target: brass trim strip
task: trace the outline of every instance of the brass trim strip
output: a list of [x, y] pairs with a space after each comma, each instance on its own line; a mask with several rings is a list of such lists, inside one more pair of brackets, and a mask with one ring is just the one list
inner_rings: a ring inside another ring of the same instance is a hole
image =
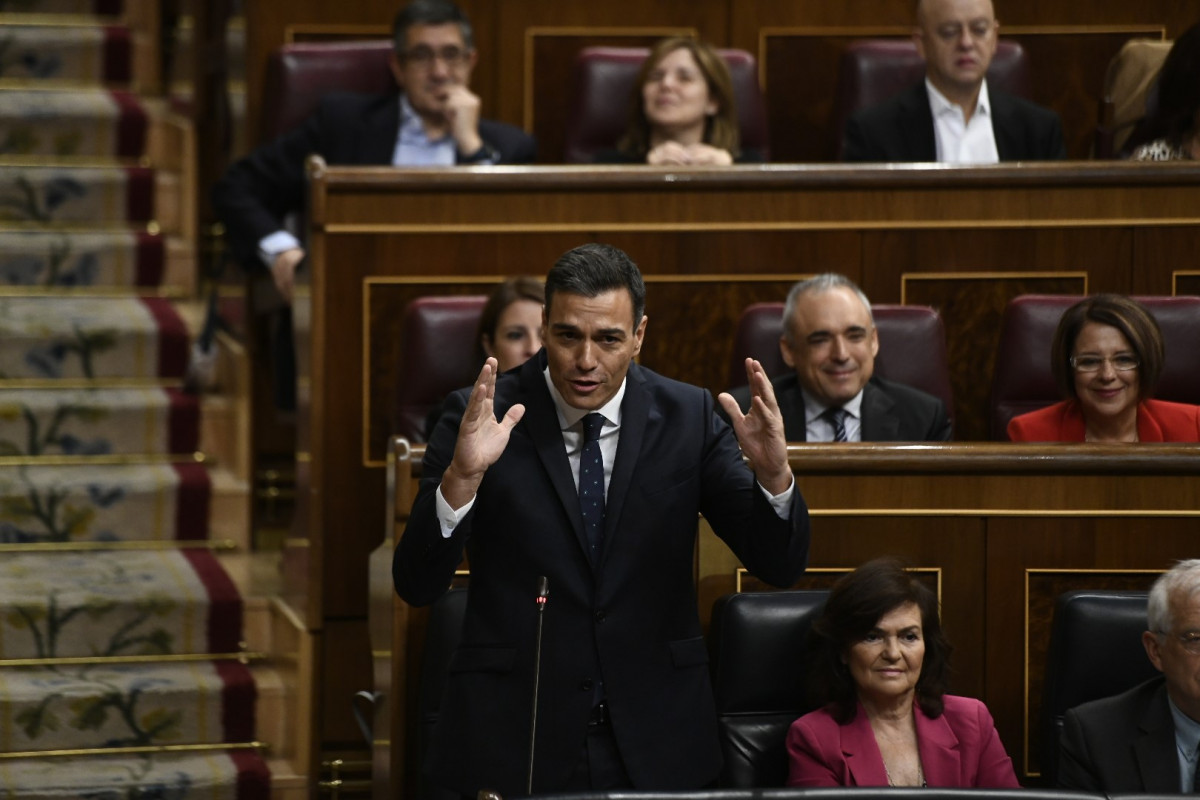
[[182, 752], [212, 752], [217, 751], [251, 749], [262, 751], [269, 749], [269, 744], [253, 740], [251, 742], [199, 744], [165, 745], [100, 748], [84, 748], [38, 751], [17, 751], [0, 753], [0, 759], [67, 757]]
[[[274, 610], [284, 619], [289, 623], [294, 630], [301, 633], [308, 633], [307, 629], [298, 613], [282, 598], [277, 595], [270, 597], [270, 606]], [[305, 542], [307, 546], [307, 540]]]
[[901, 275], [901, 305], [907, 304], [908, 282], [911, 278], [912, 282], [944, 280], [1009, 280], [1022, 279], [1043, 280], [1082, 279], [1083, 285], [1082, 294], [1087, 294], [1089, 274], [1085, 271], [1005, 271], [993, 270], [991, 271], [973, 272], [961, 271], [941, 273], [933, 272], [906, 272]]
[[368, 223], [329, 223], [324, 226], [325, 234], [423, 234], [428, 235], [518, 233], [577, 233], [581, 232], [648, 233], [733, 231], [738, 232], [789, 231], [958, 230], [1094, 228], [1178, 227], [1196, 226], [1197, 218], [1179, 217], [1151, 218], [1147, 217], [1075, 218], [1054, 219], [1014, 217], [1002, 220], [975, 219], [949, 220], [922, 219], [918, 220], [875, 219], [827, 221], [732, 222], [608, 222], [597, 220], [584, 220], [566, 223], [540, 223], [518, 220], [503, 223], [443, 224], [428, 222], [418, 224]]
[[0, 544], [0, 553], [47, 552], [93, 552], [116, 551], [150, 551], [200, 549], [206, 549], [216, 552], [236, 551], [240, 548], [232, 539], [219, 540], [140, 540], [95, 542], [91, 541], [69, 542], [43, 542], [12, 544]]
[[197, 451], [190, 455], [180, 454], [135, 454], [92, 456], [73, 456], [55, 455], [33, 456], [26, 455], [18, 456], [0, 456], [0, 466], [39, 466], [106, 465], [119, 466], [124, 465], [186, 463], [207, 463], [211, 461], [204, 453]]
[[0, 659], [0, 668], [15, 667], [89, 665], [128, 664], [181, 663], [192, 663], [210, 661], [238, 661], [243, 663], [268, 660], [268, 654], [252, 651], [234, 653], [213, 653], [88, 657], [35, 658], [17, 659]]
[[183, 387], [183, 381], [178, 379], [126, 378], [111, 378], [89, 379], [82, 378], [70, 379], [19, 378], [0, 379], [0, 389], [114, 389], [118, 388], [149, 389], [178, 389]]
[[99, 286], [69, 287], [47, 286], [6, 286], [0, 289], [0, 297], [43, 298], [60, 299], [64, 297], [96, 297], [125, 299], [158, 298], [177, 300], [192, 300], [190, 293], [179, 287], [166, 285], [158, 287], [139, 287]]

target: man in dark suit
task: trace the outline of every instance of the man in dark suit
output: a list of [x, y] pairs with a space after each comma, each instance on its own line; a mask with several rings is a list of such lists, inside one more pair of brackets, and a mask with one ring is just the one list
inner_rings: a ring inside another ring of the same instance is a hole
[[471, 25], [465, 14], [451, 0], [415, 0], [399, 12], [394, 23], [395, 49], [388, 64], [401, 91], [382, 96], [332, 94], [323, 98], [315, 112], [299, 126], [233, 164], [214, 189], [213, 202], [218, 215], [225, 225], [231, 254], [242, 264], [265, 263], [284, 299], [291, 299], [295, 270], [305, 254], [301, 244], [286, 228], [287, 217], [301, 210], [306, 197], [305, 161], [310, 154], [321, 155], [328, 164], [417, 166], [430, 165], [527, 163], [535, 159], [534, 139], [513, 126], [480, 118], [480, 99], [467, 87], [477, 59]]
[[[755, 404], [746, 416], [723, 394], [737, 436], [714, 412], [711, 394], [700, 388], [669, 380], [633, 363], [646, 329], [644, 282], [634, 263], [618, 249], [593, 243], [566, 253], [547, 274], [543, 350], [520, 367], [497, 377], [490, 358], [474, 387], [452, 395], [428, 445], [418, 497], [394, 558], [393, 575], [399, 596], [416, 605], [431, 603], [446, 590], [466, 547], [471, 573], [462, 641], [453, 657], [427, 764], [433, 782], [472, 797], [482, 787], [523, 796], [531, 757], [534, 791], [701, 788], [715, 780], [721, 765], [714, 705], [692, 576], [699, 512], [753, 573], [774, 585], [791, 585], [807, 564], [808, 514], [788, 466], [782, 422], [762, 365], [746, 361]], [[540, 576], [547, 578], [535, 754], [529, 750], [537, 639], [536, 593]]]
[[1059, 787], [1105, 793], [1194, 793], [1197, 788], [1197, 747], [1200, 742], [1200, 559], [1182, 561], [1158, 578], [1150, 592], [1147, 613], [1150, 630], [1143, 633], [1143, 643], [1150, 661], [1164, 674], [1119, 695], [1083, 704], [1066, 712], [1060, 751], [1058, 779]]
[[[837, 273], [825, 273], [795, 284], [789, 292], [785, 306], [780, 347], [784, 360], [795, 372], [772, 380], [774, 391], [782, 416], [788, 441], [832, 442], [837, 441], [947, 441], [953, 432], [943, 402], [925, 392], [874, 376], [874, 361], [880, 346], [868, 299], [852, 281]], [[744, 387], [731, 392], [741, 409], [749, 409], [750, 391]]]
[[844, 134], [843, 159], [850, 162], [907, 162], [992, 163], [1008, 161], [1063, 159], [1065, 154], [1061, 124], [1056, 113], [1019, 98], [989, 89], [985, 75], [996, 49], [998, 26], [990, 0], [920, 0], [913, 37], [926, 65], [926, 80], [877, 106], [858, 112], [849, 119]]

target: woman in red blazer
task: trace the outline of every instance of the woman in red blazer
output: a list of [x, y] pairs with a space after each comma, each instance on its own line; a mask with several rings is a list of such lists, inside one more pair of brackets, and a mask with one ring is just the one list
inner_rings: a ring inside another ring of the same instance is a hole
[[985, 706], [977, 700], [945, 694], [950, 646], [941, 632], [936, 595], [894, 560], [885, 558], [869, 562], [835, 583], [821, 618], [813, 626], [819, 644], [810, 678], [814, 692], [826, 705], [794, 721], [788, 732], [789, 786], [812, 787], [857, 786], [920, 786], [974, 788], [1019, 788], [1012, 765]]
[[1155, 318], [1140, 304], [1125, 296], [1101, 294], [1086, 298], [1069, 308], [1058, 323], [1052, 345], [1052, 370], [1066, 401], [1011, 419], [1007, 431], [1012, 441], [1178, 442], [1200, 442], [1200, 407], [1151, 399], [1165, 360], [1163, 337]]

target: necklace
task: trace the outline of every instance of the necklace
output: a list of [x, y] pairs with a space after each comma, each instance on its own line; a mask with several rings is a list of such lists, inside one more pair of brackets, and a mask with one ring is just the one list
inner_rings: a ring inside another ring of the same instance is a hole
[[[924, 788], [928, 786], [924, 778], [922, 766], [919, 759], [918, 761], [918, 772], [917, 777], [918, 779], [917, 786]], [[894, 787], [897, 785], [894, 781], [887, 766], [886, 760], [883, 763], [889, 787]]]

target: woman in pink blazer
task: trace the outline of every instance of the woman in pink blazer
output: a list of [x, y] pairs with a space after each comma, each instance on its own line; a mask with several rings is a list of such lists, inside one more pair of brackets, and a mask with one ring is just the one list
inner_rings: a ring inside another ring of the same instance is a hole
[[1121, 295], [1101, 294], [1083, 299], [1065, 311], [1056, 329], [1051, 348], [1051, 368], [1065, 401], [1011, 419], [1007, 429], [1010, 440], [1022, 442], [1048, 441], [1103, 442], [1200, 442], [1200, 407], [1151, 399], [1165, 360], [1164, 342], [1159, 326], [1147, 309], [1135, 300]]
[[950, 646], [941, 632], [936, 595], [894, 560], [886, 558], [869, 562], [835, 583], [821, 618], [813, 625], [819, 648], [810, 678], [815, 692], [825, 706], [794, 721], [788, 732], [789, 786], [812, 787], [857, 786], [911, 786], [989, 788], [1019, 788], [1012, 765], [985, 706], [977, 700], [945, 694]]

